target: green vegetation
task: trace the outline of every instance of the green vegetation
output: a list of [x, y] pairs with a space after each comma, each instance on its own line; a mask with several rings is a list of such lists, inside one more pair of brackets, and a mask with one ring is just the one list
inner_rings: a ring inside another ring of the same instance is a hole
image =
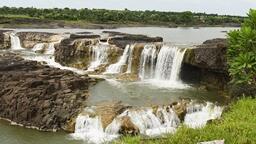
[[178, 144], [195, 144], [199, 142], [205, 141], [218, 140], [225, 139], [226, 144], [256, 144], [256, 110], [256, 99], [248, 98], [243, 98], [232, 103], [227, 111], [223, 113], [222, 120], [217, 120], [201, 129], [194, 129], [188, 128], [184, 126], [178, 129], [178, 131], [173, 135], [167, 135], [166, 138], [160, 139], [155, 139], [147, 140], [140, 137], [125, 137], [115, 143], [130, 144], [138, 144], [142, 143], [149, 144]]
[[228, 40], [229, 41], [228, 56], [229, 71], [232, 78], [232, 82], [236, 84], [244, 84], [255, 85], [256, 83], [256, 10], [250, 10], [249, 14], [248, 15], [249, 18], [245, 20], [244, 24], [242, 26], [241, 30], [236, 30], [232, 31], [227, 35], [229, 35]]
[[127, 9], [123, 10], [117, 10], [95, 9], [71, 9], [67, 8], [61, 9], [58, 8], [50, 9], [22, 8], [8, 7], [0, 7], [0, 16], [5, 17], [14, 16], [18, 16], [34, 18], [50, 20], [54, 20], [77, 21], [84, 21], [90, 23], [107, 24], [111, 23], [112, 24], [147, 24], [152, 25], [181, 26], [204, 25], [211, 25], [213, 26], [218, 25], [239, 26], [244, 18], [239, 16], [220, 15], [214, 14], [197, 13], [193, 13], [189, 11], [183, 12], [172, 12], [146, 11], [131, 11]]

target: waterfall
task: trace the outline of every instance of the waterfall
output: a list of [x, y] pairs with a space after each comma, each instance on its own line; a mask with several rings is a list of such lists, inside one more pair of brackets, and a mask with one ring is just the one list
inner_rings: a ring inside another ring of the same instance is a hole
[[160, 50], [161, 51], [157, 50], [157, 49], [155, 45], [145, 45], [140, 58], [139, 77], [146, 82], [150, 82], [152, 84], [162, 87], [168, 87], [183, 88], [187, 87], [187, 86], [181, 83], [179, 79], [179, 76], [182, 63], [183, 59], [186, 49], [181, 49], [177, 47], [167, 46], [169, 45], [163, 45]]
[[164, 45], [161, 49], [158, 55], [157, 63], [156, 64], [155, 79], [162, 80], [174, 81], [178, 81], [179, 77], [179, 74], [185, 50], [180, 49], [177, 47], [171, 47]]
[[132, 45], [129, 51], [128, 65], [126, 73], [131, 73], [132, 71], [132, 64], [133, 56], [133, 52], [135, 45]]
[[[105, 73], [110, 74], [115, 74], [122, 73], [123, 69], [123, 67], [129, 62], [127, 61], [133, 58], [131, 58], [132, 56], [132, 51], [134, 47], [134, 45], [127, 45], [124, 51], [122, 56], [120, 58], [118, 62], [109, 66], [106, 71]], [[127, 68], [130, 69], [132, 68]]]
[[141, 54], [140, 65], [139, 73], [139, 77], [142, 79], [148, 79], [153, 78], [154, 74], [155, 65], [155, 61], [157, 54], [157, 50], [155, 45], [145, 45], [143, 50]]
[[51, 42], [53, 43], [49, 43], [49, 45], [45, 52], [45, 54], [52, 55], [54, 55], [55, 48], [54, 45], [59, 42]]
[[108, 61], [108, 51], [110, 48], [109, 44], [107, 43], [103, 43], [101, 42], [96, 45], [92, 46], [90, 52], [91, 50], [92, 56], [91, 55], [92, 63], [91, 61], [90, 65], [88, 69], [89, 71], [93, 71], [98, 67], [103, 64], [106, 64]]
[[36, 51], [34, 52], [39, 51], [43, 50], [45, 43], [39, 43], [35, 45], [32, 49], [32, 51]]
[[11, 40], [11, 49], [14, 50], [21, 50], [25, 48], [22, 48], [19, 37], [17, 36], [13, 33], [10, 34]]
[[[170, 133], [175, 133], [177, 129], [181, 124], [180, 120], [174, 111], [170, 106], [163, 106], [156, 109], [143, 107], [141, 108], [132, 108], [128, 109], [119, 115], [114, 118], [114, 119], [104, 130], [102, 125], [100, 116], [95, 116], [95, 110], [92, 110], [90, 107], [85, 109], [85, 111], [90, 111], [91, 117], [87, 113], [81, 114], [77, 117], [75, 127], [75, 132], [71, 136], [76, 139], [81, 139], [86, 141], [90, 143], [105, 143], [114, 140], [120, 136], [119, 132], [122, 124], [122, 117], [129, 117], [131, 121], [139, 130], [140, 134], [152, 137], [159, 136], [163, 134]], [[190, 104], [187, 108], [187, 113], [185, 117], [184, 124], [191, 128], [195, 128], [205, 126], [208, 120], [213, 119], [220, 118], [223, 108], [208, 102], [206, 105], [200, 104]]]

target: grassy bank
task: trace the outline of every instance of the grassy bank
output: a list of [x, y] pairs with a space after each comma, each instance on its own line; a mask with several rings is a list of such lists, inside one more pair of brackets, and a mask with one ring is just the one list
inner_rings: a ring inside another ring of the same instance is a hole
[[152, 143], [167, 144], [195, 144], [199, 142], [206, 141], [217, 140], [225, 139], [225, 144], [256, 144], [256, 99], [248, 98], [242, 98], [242, 99], [232, 103], [228, 108], [228, 110], [223, 113], [222, 119], [214, 122], [208, 125], [201, 129], [194, 129], [188, 128], [184, 126], [178, 129], [178, 131], [173, 135], [168, 135], [162, 139], [152, 139], [148, 140], [140, 137], [125, 137], [115, 143], [122, 144], [138, 144], [143, 143], [148, 144]]

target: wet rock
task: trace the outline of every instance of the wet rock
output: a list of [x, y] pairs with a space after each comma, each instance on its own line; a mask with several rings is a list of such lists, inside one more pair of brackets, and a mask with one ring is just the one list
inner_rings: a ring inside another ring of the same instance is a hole
[[138, 135], [140, 132], [139, 128], [132, 122], [130, 117], [128, 116], [123, 116], [121, 119], [121, 124], [120, 128], [119, 133], [123, 135], [130, 135], [135, 136], [133, 135]]
[[96, 115], [100, 116], [101, 118], [103, 128], [106, 128], [114, 119], [117, 116], [125, 111], [125, 110], [129, 107], [124, 105], [120, 102], [104, 102], [99, 104], [98, 103], [96, 111]]
[[184, 63], [188, 63], [189, 64], [200, 68], [207, 69], [218, 72], [226, 72], [227, 70], [226, 49], [227, 51], [227, 40], [225, 39], [211, 39], [213, 40], [208, 40], [203, 43], [203, 44], [196, 47], [197, 48], [187, 50], [184, 56]]
[[200, 45], [193, 49], [188, 49], [185, 54], [184, 57], [183, 63], [180, 74], [183, 81], [195, 83], [199, 83], [206, 86], [208, 90], [215, 89], [227, 89], [227, 84], [230, 78], [229, 77], [227, 69], [226, 50], [227, 52], [227, 40], [225, 39], [211, 39], [213, 40], [209, 40], [205, 41], [202, 45]]
[[[150, 37], [143, 35], [139, 35], [123, 34], [122, 36], [118, 36], [112, 37], [109, 38], [109, 43], [113, 45], [117, 45], [115, 46], [122, 48], [123, 50], [126, 46], [126, 45], [130, 44], [139, 43], [148, 43], [163, 42], [163, 38], [161, 37]], [[113, 35], [113, 32], [112, 33]]]
[[7, 49], [11, 47], [10, 35], [9, 34], [10, 30], [0, 30], [0, 49]]
[[179, 102], [175, 102], [170, 105], [173, 110], [177, 115], [180, 120], [180, 121], [184, 121], [184, 119], [187, 113], [187, 106], [189, 103], [189, 101], [187, 100], [182, 100]]
[[63, 65], [68, 66], [72, 66], [74, 67], [87, 69], [88, 64], [89, 66], [90, 60], [90, 54], [91, 56], [90, 47], [95, 44], [96, 44], [98, 40], [96, 39], [82, 39], [70, 38], [66, 38], [61, 41], [60, 44], [55, 47], [55, 60]]
[[20, 38], [21, 46], [25, 48], [32, 48], [38, 43], [45, 43], [58, 42], [62, 37], [63, 36], [54, 33], [40, 32], [18, 32], [16, 35]]
[[96, 35], [89, 33], [78, 33], [74, 34], [71, 34], [70, 37], [72, 39], [84, 39], [82, 38], [91, 39], [95, 39], [100, 38], [100, 35]]
[[86, 99], [89, 95], [88, 90], [90, 83], [90, 78], [85, 75], [82, 77], [72, 72], [42, 65], [39, 63], [25, 60], [15, 54], [7, 53], [0, 53], [0, 117], [5, 118], [28, 127], [36, 127], [41, 130], [45, 131], [52, 130], [69, 129], [67, 125], [70, 120], [76, 117], [85, 106]]

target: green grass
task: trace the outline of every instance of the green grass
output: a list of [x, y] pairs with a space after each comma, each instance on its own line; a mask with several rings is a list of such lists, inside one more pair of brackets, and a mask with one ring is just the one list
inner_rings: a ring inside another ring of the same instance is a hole
[[124, 137], [120, 140], [114, 143], [123, 144], [142, 144], [140, 143], [149, 144], [195, 144], [199, 142], [205, 141], [218, 140], [225, 139], [225, 144], [256, 144], [256, 99], [248, 98], [242, 98], [242, 99], [232, 103], [229, 107], [229, 110], [223, 113], [222, 119], [209, 124], [203, 128], [199, 129], [194, 129], [188, 128], [184, 126], [180, 127], [176, 133], [172, 135], [167, 135], [166, 138], [160, 139], [153, 139], [147, 140], [140, 137]]

